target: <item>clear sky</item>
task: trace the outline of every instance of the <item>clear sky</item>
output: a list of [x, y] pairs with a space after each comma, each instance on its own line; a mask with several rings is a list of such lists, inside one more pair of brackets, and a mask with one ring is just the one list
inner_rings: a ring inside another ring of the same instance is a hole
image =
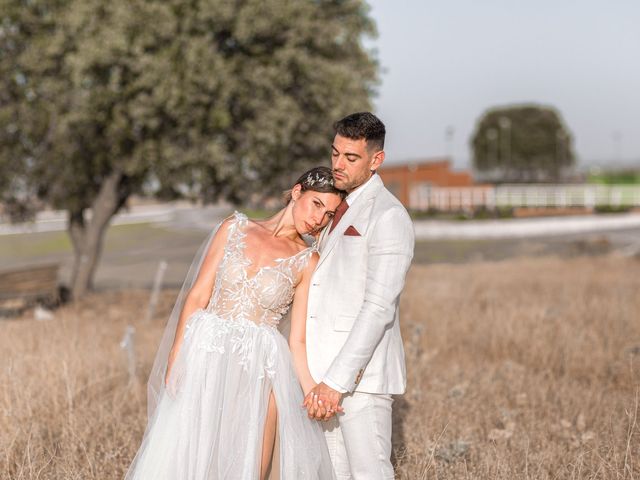
[[[379, 37], [365, 44], [376, 49], [383, 70], [382, 81], [375, 103], [377, 113], [387, 125], [387, 157], [389, 162], [430, 157], [451, 153], [457, 168], [469, 165], [471, 156], [469, 141], [478, 118], [490, 106], [532, 102], [556, 106], [574, 136], [579, 165], [640, 164], [640, 0], [396, 0], [369, 0], [371, 15], [377, 24]], [[450, 144], [444, 139], [447, 126], [454, 129]]]

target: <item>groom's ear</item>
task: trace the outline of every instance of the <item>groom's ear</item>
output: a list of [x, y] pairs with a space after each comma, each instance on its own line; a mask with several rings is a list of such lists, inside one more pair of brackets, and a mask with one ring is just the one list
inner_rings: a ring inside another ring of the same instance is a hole
[[370, 170], [372, 171], [376, 171], [382, 164], [383, 163], [385, 158], [385, 154], [384, 150], [380, 150], [380, 151], [375, 152], [371, 160]]

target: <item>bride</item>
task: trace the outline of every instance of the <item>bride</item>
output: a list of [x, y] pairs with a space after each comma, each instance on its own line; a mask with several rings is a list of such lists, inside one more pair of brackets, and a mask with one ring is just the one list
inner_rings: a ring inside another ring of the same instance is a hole
[[[126, 480], [154, 480], [263, 479], [267, 476], [277, 437], [279, 454], [276, 458], [282, 480], [333, 479], [334, 475], [321, 427], [317, 422], [308, 419], [306, 410], [301, 407], [304, 397], [315, 385], [307, 366], [305, 340], [306, 306], [310, 278], [318, 259], [316, 246], [307, 247], [302, 235], [315, 234], [328, 223], [345, 194], [334, 187], [331, 168], [316, 167], [303, 174], [292, 189], [288, 205], [270, 219], [255, 221], [238, 212], [222, 222], [203, 250], [202, 259], [194, 262], [168, 324], [149, 381], [149, 422], [140, 448], [126, 476]], [[291, 329], [289, 344], [276, 328], [291, 305]]]

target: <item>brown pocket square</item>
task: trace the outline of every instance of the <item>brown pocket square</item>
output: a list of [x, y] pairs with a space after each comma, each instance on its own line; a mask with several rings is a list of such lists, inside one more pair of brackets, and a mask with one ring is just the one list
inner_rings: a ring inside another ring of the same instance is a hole
[[350, 226], [345, 230], [344, 235], [349, 236], [361, 236], [360, 234], [355, 227], [351, 226]]

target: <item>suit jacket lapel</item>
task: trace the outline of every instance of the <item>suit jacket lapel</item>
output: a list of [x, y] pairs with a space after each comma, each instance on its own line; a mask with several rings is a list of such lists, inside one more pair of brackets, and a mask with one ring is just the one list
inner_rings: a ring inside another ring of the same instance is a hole
[[326, 238], [325, 245], [321, 252], [321, 255], [317, 267], [318, 268], [325, 259], [349, 226], [358, 216], [363, 209], [373, 200], [378, 192], [384, 186], [378, 175], [375, 175], [371, 182], [363, 192], [358, 196], [354, 202], [345, 213], [336, 227]]

